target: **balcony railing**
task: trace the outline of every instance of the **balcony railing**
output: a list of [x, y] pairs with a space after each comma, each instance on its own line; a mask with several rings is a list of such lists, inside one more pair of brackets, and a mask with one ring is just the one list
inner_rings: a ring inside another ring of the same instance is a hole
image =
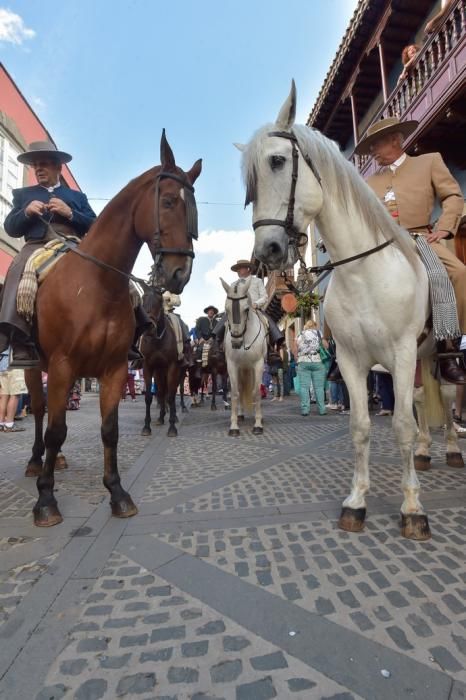
[[[442, 94], [450, 84], [460, 77], [464, 57], [459, 55], [464, 52], [459, 45], [466, 43], [466, 0], [459, 0], [451, 9], [439, 29], [422, 48], [415, 63], [409, 70], [408, 76], [394, 89], [389, 98], [372, 120], [371, 124], [382, 118], [391, 117], [420, 119], [428, 112], [427, 106], [434, 107], [434, 101], [438, 102]], [[362, 174], [368, 174], [371, 156], [358, 156], [353, 154], [351, 158]], [[431, 105], [426, 105], [416, 115], [416, 109], [421, 99], [432, 85], [436, 85], [432, 95]], [[453, 59], [460, 56], [457, 66]], [[443, 81], [438, 78], [446, 72]], [[448, 64], [452, 64], [451, 70], [447, 71]]]

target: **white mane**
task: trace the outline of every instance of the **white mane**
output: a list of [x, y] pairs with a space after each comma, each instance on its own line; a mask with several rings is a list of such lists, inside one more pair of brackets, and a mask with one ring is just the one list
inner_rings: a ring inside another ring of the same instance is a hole
[[[371, 231], [380, 231], [384, 238], [388, 240], [393, 238], [398, 247], [413, 265], [418, 258], [408, 233], [395, 223], [375, 194], [359, 174], [353, 164], [342, 155], [336, 143], [327, 138], [318, 131], [303, 125], [295, 125], [292, 130], [296, 137], [302, 153], [309, 156], [320, 175], [325, 199], [346, 210], [349, 214], [352, 207], [356, 208]], [[267, 124], [257, 131], [243, 152], [242, 167], [244, 181], [247, 189], [253, 188], [265, 165], [264, 152], [264, 145], [269, 133], [277, 129], [276, 124]]]

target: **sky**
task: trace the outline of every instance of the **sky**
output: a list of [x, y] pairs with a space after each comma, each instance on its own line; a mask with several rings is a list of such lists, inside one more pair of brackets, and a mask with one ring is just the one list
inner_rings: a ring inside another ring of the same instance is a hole
[[[252, 208], [244, 209], [244, 191], [240, 169], [240, 154], [232, 143], [248, 141], [256, 129], [275, 118], [290, 89], [291, 78], [296, 80], [298, 95], [297, 123], [305, 123], [357, 4], [357, 0], [239, 0], [63, 0], [54, 4], [24, 0], [0, 2], [0, 59], [57, 143], [58, 147], [73, 154], [71, 170], [97, 213], [132, 178], [159, 163], [160, 134], [164, 127], [178, 164], [186, 171], [202, 156], [204, 168], [196, 184], [200, 231], [191, 280], [183, 292], [180, 313], [189, 325], [212, 303], [223, 310], [225, 294], [218, 277], [231, 281], [237, 277], [229, 268], [238, 258], [250, 258], [253, 249]], [[146, 278], [152, 261], [147, 249], [142, 250], [133, 273]]]

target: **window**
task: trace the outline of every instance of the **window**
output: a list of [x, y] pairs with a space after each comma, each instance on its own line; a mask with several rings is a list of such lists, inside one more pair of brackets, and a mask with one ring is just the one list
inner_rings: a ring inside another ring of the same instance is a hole
[[0, 222], [2, 222], [12, 207], [13, 189], [21, 187], [23, 183], [23, 165], [16, 160], [20, 150], [13, 145], [4, 132], [0, 131]]

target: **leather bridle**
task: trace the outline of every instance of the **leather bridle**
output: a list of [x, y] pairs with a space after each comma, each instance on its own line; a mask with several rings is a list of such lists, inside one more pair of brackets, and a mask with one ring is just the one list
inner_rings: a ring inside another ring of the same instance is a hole
[[283, 227], [291, 242], [298, 248], [307, 242], [307, 234], [298, 230], [294, 223], [295, 194], [298, 177], [298, 172], [299, 152], [311, 170], [321, 187], [322, 185], [320, 176], [315, 166], [310, 157], [302, 152], [296, 137], [293, 133], [284, 131], [274, 131], [268, 133], [268, 137], [278, 137], [287, 139], [291, 141], [292, 149], [292, 171], [290, 192], [286, 217], [284, 220], [276, 219], [263, 219], [255, 221], [252, 226], [254, 230], [262, 226], [269, 226], [273, 225]]
[[[240, 301], [248, 298], [248, 294], [240, 297], [235, 297], [227, 296], [227, 299], [233, 302], [233, 309], [232, 307], [233, 319], [240, 313], [234, 313], [239, 311], [239, 303]], [[249, 307], [246, 312], [246, 318], [242, 332], [239, 334], [234, 334], [230, 327], [230, 334], [232, 338], [236, 339], [240, 339], [244, 337], [246, 330], [248, 319]]]
[[156, 229], [154, 233], [153, 243], [154, 247], [154, 259], [157, 265], [157, 257], [159, 258], [165, 254], [174, 254], [187, 256], [194, 259], [195, 255], [193, 249], [183, 248], [171, 248], [163, 247], [161, 243], [160, 206], [160, 181], [163, 179], [172, 179], [182, 184], [184, 192], [184, 199], [186, 210], [187, 238], [193, 240], [197, 240], [198, 236], [198, 232], [197, 209], [194, 194], [194, 187], [187, 182], [187, 180], [172, 172], [160, 171], [156, 177], [155, 200], [155, 211]]

